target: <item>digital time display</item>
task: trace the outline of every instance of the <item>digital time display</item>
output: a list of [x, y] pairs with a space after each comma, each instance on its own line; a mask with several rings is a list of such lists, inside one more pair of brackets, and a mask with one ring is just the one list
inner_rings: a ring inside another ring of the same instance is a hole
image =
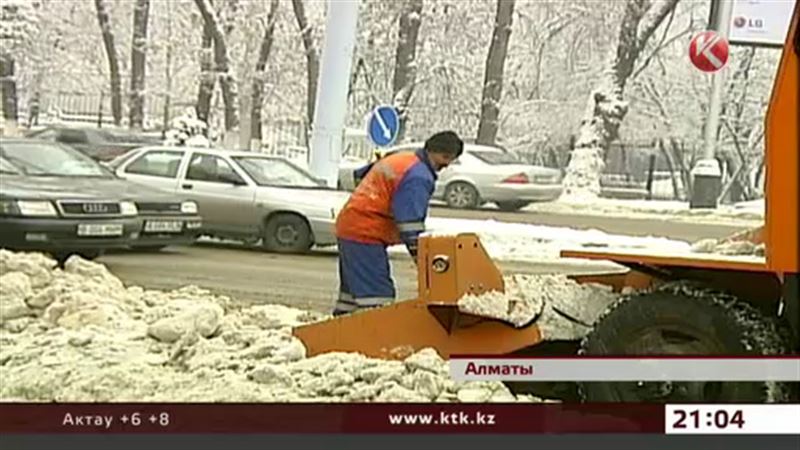
[[785, 434], [800, 435], [800, 404], [684, 404], [682, 405], [666, 405], [664, 426], [666, 434]]

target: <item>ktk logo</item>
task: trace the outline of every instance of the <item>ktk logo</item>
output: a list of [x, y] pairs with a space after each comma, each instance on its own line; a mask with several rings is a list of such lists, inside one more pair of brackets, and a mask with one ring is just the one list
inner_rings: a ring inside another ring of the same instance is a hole
[[495, 425], [495, 419], [494, 414], [484, 414], [476, 411], [474, 421], [469, 414], [463, 412], [457, 413], [449, 413], [441, 412], [440, 415], [439, 424], [446, 425]]

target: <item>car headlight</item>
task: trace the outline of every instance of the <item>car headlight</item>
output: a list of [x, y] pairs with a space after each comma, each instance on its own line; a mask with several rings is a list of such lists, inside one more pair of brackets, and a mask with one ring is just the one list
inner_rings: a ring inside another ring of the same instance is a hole
[[192, 201], [186, 201], [181, 203], [181, 213], [188, 214], [197, 214], [198, 212], [198, 208], [196, 203]]
[[17, 209], [21, 215], [28, 216], [47, 216], [52, 217], [58, 215], [57, 211], [52, 203], [48, 201], [39, 201], [17, 200], [16, 205]]
[[120, 204], [120, 214], [127, 216], [134, 216], [138, 214], [138, 210], [136, 204], [131, 201], [121, 201]]

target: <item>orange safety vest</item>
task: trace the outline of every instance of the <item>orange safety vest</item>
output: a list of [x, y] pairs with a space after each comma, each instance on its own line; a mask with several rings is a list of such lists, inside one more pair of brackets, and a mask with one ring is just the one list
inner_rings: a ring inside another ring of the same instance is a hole
[[396, 189], [410, 169], [419, 164], [426, 164], [420, 158], [416, 152], [399, 152], [385, 157], [376, 162], [356, 188], [336, 219], [336, 234], [338, 238], [365, 243], [380, 243], [386, 245], [393, 245], [401, 243], [400, 234], [392, 213], [392, 200]]

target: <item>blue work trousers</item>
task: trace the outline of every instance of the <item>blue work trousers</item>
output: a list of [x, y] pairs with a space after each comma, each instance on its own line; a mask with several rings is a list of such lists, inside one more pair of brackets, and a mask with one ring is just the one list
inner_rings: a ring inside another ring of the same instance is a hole
[[381, 306], [394, 301], [396, 293], [386, 246], [381, 244], [370, 244], [338, 239], [338, 259], [340, 284], [338, 298], [333, 313], [335, 315], [346, 314], [359, 310]]

